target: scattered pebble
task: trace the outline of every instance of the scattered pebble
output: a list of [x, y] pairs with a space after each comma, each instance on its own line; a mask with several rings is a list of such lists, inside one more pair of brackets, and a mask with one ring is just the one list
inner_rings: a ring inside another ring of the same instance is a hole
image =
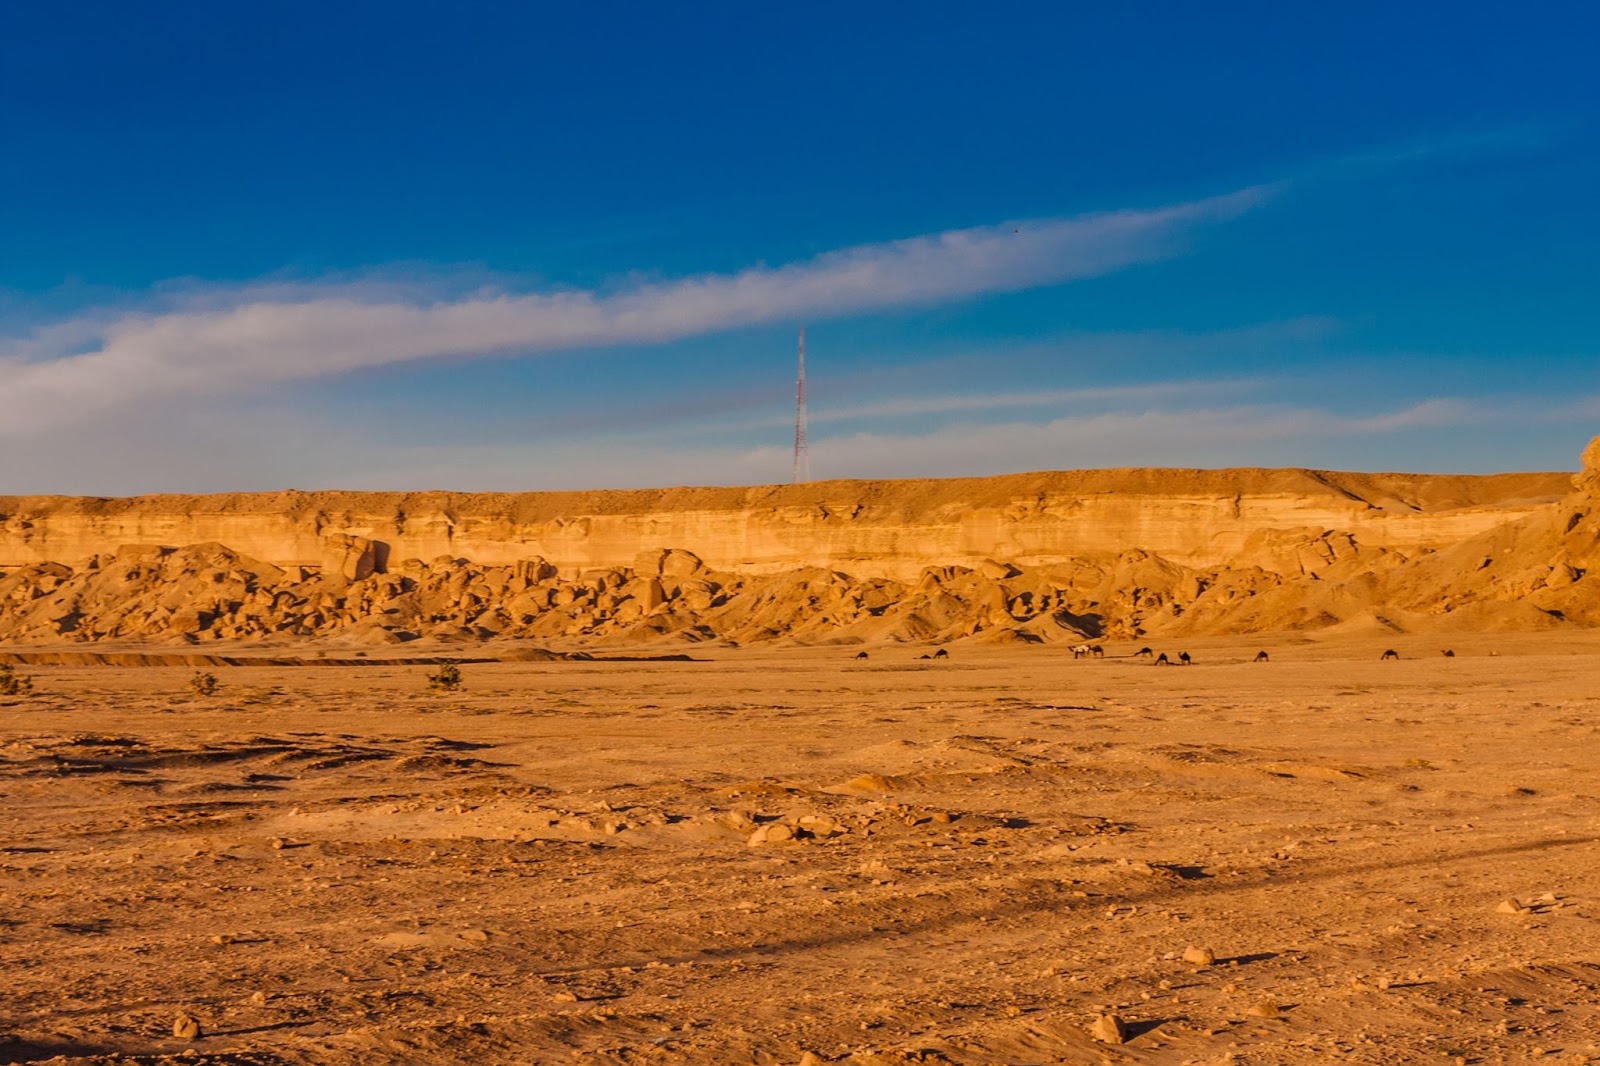
[[1197, 966], [1210, 966], [1216, 962], [1216, 956], [1213, 950], [1208, 947], [1190, 946], [1183, 951], [1182, 958], [1184, 962]]
[[173, 1022], [172, 1032], [175, 1037], [182, 1039], [198, 1039], [202, 1034], [202, 1027], [196, 1018], [188, 1014], [180, 1013]]

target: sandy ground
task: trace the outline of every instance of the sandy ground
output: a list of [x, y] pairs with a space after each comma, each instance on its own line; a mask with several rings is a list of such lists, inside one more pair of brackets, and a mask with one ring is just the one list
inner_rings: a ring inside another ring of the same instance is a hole
[[[1193, 641], [1196, 666], [1164, 669], [1122, 655], [1077, 663], [1059, 650], [956, 650], [948, 662], [913, 661], [924, 650], [715, 652], [693, 663], [469, 664], [461, 694], [427, 694], [421, 667], [218, 667], [219, 694], [196, 698], [177, 667], [34, 667], [35, 695], [0, 701], [0, 1063], [162, 1058], [231, 1063], [801, 1063], [1039, 1063], [1600, 1062], [1600, 638], [1458, 638], [1448, 660], [1437, 643], [1396, 642], [1401, 662], [1379, 662], [1385, 644]], [[1127, 1043], [1102, 1044], [1088, 1030], [1104, 1012], [1124, 1020]], [[192, 1015], [203, 1035], [174, 1037], [178, 1015]], [[1211, 965], [1183, 960], [1189, 947], [1211, 951]]]

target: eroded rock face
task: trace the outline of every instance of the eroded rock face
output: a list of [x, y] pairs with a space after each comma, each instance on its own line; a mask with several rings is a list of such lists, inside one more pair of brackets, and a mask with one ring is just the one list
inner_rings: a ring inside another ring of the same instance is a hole
[[[7, 517], [0, 543], [14, 558], [0, 567], [0, 641], [32, 643], [108, 640], [195, 642], [303, 638], [380, 644], [427, 638], [450, 643], [512, 636], [572, 645], [694, 642], [1053, 641], [1317, 628], [1351, 622], [1392, 629], [1517, 628], [1600, 623], [1600, 490], [1599, 441], [1565, 495], [1540, 504], [1527, 499], [1554, 475], [1509, 475], [1497, 480], [1346, 475], [1336, 494], [1349, 526], [1278, 526], [1285, 514], [1318, 515], [1331, 505], [1326, 493], [1267, 504], [1234, 496], [1226, 530], [1198, 524], [1175, 555], [1150, 548], [1175, 537], [1158, 519], [1174, 498], [1148, 495], [1088, 502], [1087, 514], [1131, 507], [1114, 552], [1079, 546], [1106, 542], [1105, 530], [1084, 533], [1082, 514], [1044, 492], [1010, 504], [1010, 520], [1057, 537], [1050, 551], [1008, 557], [995, 544], [1020, 542], [1016, 530], [941, 559], [929, 556], [950, 540], [993, 525], [1000, 511], [958, 507], [950, 483], [926, 482], [928, 498], [905, 496], [907, 483], [861, 484], [868, 503], [842, 505], [837, 484], [793, 487], [832, 499], [817, 507], [743, 514], [748, 540], [771, 536], [771, 523], [788, 523], [794, 547], [787, 565], [728, 566], [714, 560], [739, 553], [724, 543], [660, 546], [617, 531], [640, 516], [613, 513], [555, 522], [568, 555], [607, 565], [570, 567], [530, 550], [529, 524], [519, 526], [518, 556], [500, 561], [448, 551], [429, 557], [403, 554], [379, 538], [331, 529], [328, 509], [315, 510], [312, 561], [263, 560], [235, 545], [208, 539], [175, 547], [121, 534], [217, 527], [220, 512], [249, 540], [251, 525], [294, 528], [302, 512], [253, 517], [243, 497], [216, 498], [186, 524], [167, 500], [89, 501]], [[15, 560], [63, 543], [82, 546], [112, 535], [96, 552], [69, 558]], [[914, 530], [937, 532], [911, 548], [884, 533], [896, 513]], [[1207, 536], [1234, 544], [1221, 562], [1194, 562]], [[470, 510], [451, 507], [449, 545], [459, 547]], [[878, 525], [843, 534], [822, 527], [879, 513]], [[699, 528], [682, 516], [655, 514], [648, 528]], [[1293, 472], [1253, 472], [1254, 485], [1278, 488]], [[844, 542], [856, 561], [815, 566], [807, 559], [838, 555]], [[409, 506], [399, 527], [430, 526], [427, 514]], [[1149, 475], [1195, 472], [1121, 472], [1132, 485], [1149, 489]], [[1435, 543], [1411, 544], [1424, 527], [1439, 536]], [[1373, 500], [1354, 499], [1351, 488], [1367, 488]], [[1398, 548], [1393, 531], [1413, 522]]]
[[1409, 551], [1446, 546], [1532, 513], [1570, 490], [1569, 474], [1524, 474], [1477, 477], [1246, 469], [1077, 471], [946, 480], [850, 481], [760, 487], [506, 494], [299, 492], [127, 498], [0, 497], [0, 567], [80, 559], [132, 543], [179, 545], [216, 542], [277, 566], [310, 566], [358, 580], [398, 559], [466, 558], [479, 565], [509, 565], [537, 556], [565, 573], [624, 567], [671, 582], [687, 580], [706, 570], [772, 575], [804, 567], [835, 569], [863, 577], [912, 581], [927, 566], [1034, 568], [1111, 557], [1134, 547], [1180, 565], [1203, 568], [1236, 563], [1242, 558], [1275, 572], [1300, 573], [1299, 561], [1275, 545], [1266, 551], [1260, 535], [1331, 531], [1354, 538], [1363, 548]]

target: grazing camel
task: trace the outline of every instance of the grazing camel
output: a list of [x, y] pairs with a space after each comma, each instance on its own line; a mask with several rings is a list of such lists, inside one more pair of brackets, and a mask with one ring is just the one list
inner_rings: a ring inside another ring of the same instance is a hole
[[1447, 649], [1442, 652], [1443, 657], [1451, 658], [1455, 657], [1454, 651], [1450, 649]]
[[944, 648], [940, 648], [931, 656], [935, 659], [949, 659], [949, 652]]
[[1088, 655], [1091, 647], [1086, 643], [1072, 646], [1069, 650], [1073, 653], [1075, 659], [1079, 659]]
[[1253, 661], [1258, 663], [1270, 661], [1268, 652], [1264, 650], [1258, 652]]
[[1103, 646], [1097, 644], [1088, 646], [1088, 653], [1095, 658], [1103, 658], [1105, 654]]
[[854, 658], [858, 660], [866, 660], [870, 657], [866, 651], [860, 651]]
[[1179, 655], [1179, 660], [1180, 664], [1186, 666], [1191, 665], [1192, 661], [1190, 654], [1186, 652], [1181, 652]]
[[1152, 658], [1154, 654], [1152, 649], [1146, 645], [1133, 654], [1132, 657], [1137, 657]]
[[1173, 665], [1169, 659], [1166, 653], [1162, 652], [1154, 661], [1154, 665]]
[[1384, 651], [1380, 658], [1381, 661], [1392, 660], [1399, 660], [1400, 657], [1394, 649], [1389, 649]]

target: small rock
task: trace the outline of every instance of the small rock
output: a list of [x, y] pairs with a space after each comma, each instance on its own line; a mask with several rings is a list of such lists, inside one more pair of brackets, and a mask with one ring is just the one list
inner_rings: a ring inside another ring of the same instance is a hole
[[1190, 946], [1183, 951], [1182, 958], [1184, 962], [1197, 966], [1209, 966], [1215, 964], [1216, 958], [1214, 951], [1208, 947]]
[[1117, 1014], [1107, 1013], [1099, 1016], [1089, 1028], [1089, 1033], [1093, 1039], [1103, 1043], [1119, 1045], [1125, 1043], [1127, 1036], [1127, 1030], [1124, 1021]]
[[229, 934], [218, 934], [211, 937], [211, 942], [218, 945], [229, 945], [235, 943], [235, 938]]
[[1281, 1016], [1281, 1007], [1276, 1001], [1264, 999], [1253, 1004], [1247, 1008], [1246, 1013], [1252, 1016], [1267, 1018], [1277, 1018]]
[[182, 1039], [198, 1039], [202, 1034], [202, 1029], [198, 1020], [190, 1015], [180, 1013], [173, 1022], [172, 1032], [175, 1037]]
[[282, 850], [286, 845], [286, 841], [283, 839], [278, 837], [270, 838], [269, 843], [273, 850]]
[[784, 843], [793, 840], [795, 835], [792, 827], [781, 823], [772, 823], [756, 829], [748, 838], [747, 845], [752, 846], [757, 846], [765, 844]]
[[1495, 909], [1497, 913], [1513, 915], [1527, 915], [1531, 913], [1531, 909], [1522, 905], [1515, 899], [1507, 899], [1499, 903]]
[[267, 1002], [267, 996], [265, 992], [258, 990], [250, 996], [250, 1001], [253, 1006], [265, 1006]]
[[827, 815], [819, 814], [808, 814], [800, 817], [797, 821], [799, 828], [818, 838], [828, 838], [845, 833], [844, 827]]
[[825, 1060], [811, 1051], [807, 1051], [803, 1053], [798, 1061], [798, 1066], [823, 1066]]
[[571, 1003], [578, 1002], [579, 998], [576, 994], [568, 990], [562, 990], [555, 993], [551, 997], [553, 1001], [558, 1002]]

